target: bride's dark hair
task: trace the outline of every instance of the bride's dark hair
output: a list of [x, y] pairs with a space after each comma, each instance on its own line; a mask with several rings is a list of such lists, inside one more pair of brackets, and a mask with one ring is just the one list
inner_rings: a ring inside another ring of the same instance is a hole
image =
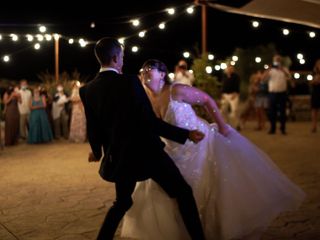
[[150, 68], [154, 68], [161, 72], [164, 72], [165, 74], [164, 80], [165, 84], [171, 84], [171, 80], [170, 82], [168, 75], [168, 71], [167, 67], [164, 63], [159, 60], [155, 59], [148, 59], [150, 60], [145, 61], [142, 66], [142, 70], [144, 70]]

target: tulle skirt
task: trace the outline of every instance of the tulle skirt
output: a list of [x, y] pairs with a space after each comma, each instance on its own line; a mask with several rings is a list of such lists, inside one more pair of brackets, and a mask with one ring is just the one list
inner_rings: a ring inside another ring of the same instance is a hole
[[[217, 132], [216, 125], [209, 125], [200, 130], [206, 133], [206, 138], [198, 144], [188, 142], [183, 145], [171, 142], [167, 142], [166, 150], [173, 159], [188, 183], [191, 185], [196, 200], [204, 230], [207, 239], [223, 240], [240, 239], [254, 232], [263, 232], [271, 222], [282, 212], [297, 209], [305, 197], [305, 193], [285, 176], [269, 157], [252, 143], [230, 127], [230, 134], [226, 138]], [[134, 204], [125, 216], [122, 229], [122, 236], [139, 239], [168, 240], [183, 240], [190, 239], [180, 215], [176, 201], [172, 199], [151, 179], [137, 184], [133, 197]]]

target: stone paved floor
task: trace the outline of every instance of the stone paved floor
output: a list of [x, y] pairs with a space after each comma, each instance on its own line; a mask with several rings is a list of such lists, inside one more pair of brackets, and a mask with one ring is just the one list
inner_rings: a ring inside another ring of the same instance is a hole
[[[112, 203], [114, 196], [113, 185], [101, 180], [97, 173], [98, 163], [89, 163], [85, 160], [90, 147], [86, 144], [73, 144], [66, 141], [40, 145], [29, 145], [21, 143], [20, 145], [0, 150], [0, 240], [85, 240], [94, 239], [108, 208]], [[320, 240], [320, 149], [319, 145], [320, 139], [320, 133], [310, 134], [310, 123], [288, 123], [288, 136], [277, 135], [271, 136], [263, 132], [254, 132], [252, 122], [241, 132], [270, 155], [274, 161], [293, 181], [301, 186], [308, 196], [299, 210], [281, 215], [274, 221], [263, 236], [261, 240]], [[123, 240], [117, 231], [116, 239]]]

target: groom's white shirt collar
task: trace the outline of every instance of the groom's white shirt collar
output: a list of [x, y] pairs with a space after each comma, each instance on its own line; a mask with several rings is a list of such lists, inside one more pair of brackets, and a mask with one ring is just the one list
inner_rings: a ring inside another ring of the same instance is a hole
[[99, 72], [109, 71], [113, 71], [119, 74], [119, 71], [117, 69], [110, 67], [101, 67]]

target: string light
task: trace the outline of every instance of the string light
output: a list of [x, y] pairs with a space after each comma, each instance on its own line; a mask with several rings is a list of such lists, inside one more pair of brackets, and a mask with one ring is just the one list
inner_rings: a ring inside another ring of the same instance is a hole
[[42, 33], [46, 32], [47, 29], [46, 28], [44, 25], [40, 25], [42, 26], [39, 26], [39, 31]]
[[237, 62], [239, 58], [237, 57], [239, 56], [234, 56], [236, 55], [232, 56], [232, 60], [236, 62], [236, 60]]
[[34, 45], [34, 49], [39, 50], [41, 46], [39, 43], [37, 43]]
[[258, 21], [252, 21], [252, 25], [254, 28], [258, 28], [260, 24]]
[[39, 34], [36, 35], [37, 40], [41, 42], [41, 41], [45, 40], [44, 39], [43, 35]]
[[169, 15], [174, 15], [175, 13], [175, 9], [173, 8], [169, 8], [168, 7], [167, 12]]
[[[27, 41], [31, 42], [36, 38], [38, 42], [44, 41], [45, 40], [49, 41], [53, 38], [58, 41], [61, 37], [62, 38], [67, 40], [69, 44], [73, 44], [75, 39], [71, 38], [67, 38], [56, 33], [54, 34], [48, 34], [44, 35], [40, 34], [34, 35], [29, 34], [25, 35]], [[81, 47], [84, 47], [89, 44], [89, 42], [84, 40], [85, 39], [79, 39], [79, 43]], [[166, 10], [169, 15], [174, 15], [176, 12], [175, 8], [168, 8]], [[38, 26], [38, 30], [42, 33], [47, 32], [47, 28], [43, 25], [39, 25], [41, 26]], [[134, 19], [130, 21], [135, 27], [140, 25], [140, 20], [138, 19]], [[142, 38], [145, 37], [147, 31], [146, 30], [138, 32], [138, 36]], [[166, 29], [166, 24], [167, 23], [163, 22], [158, 25], [158, 27], [162, 30]], [[17, 34], [11, 34], [11, 39], [14, 41], [18, 41], [19, 38]], [[191, 13], [195, 12], [193, 7], [189, 7], [188, 9], [187, 7], [187, 13], [191, 14]], [[123, 45], [125, 39], [131, 37], [135, 36], [133, 35], [127, 37], [119, 39], [119, 40]], [[42, 46], [38, 43], [37, 43], [33, 45], [33, 48], [38, 49]], [[140, 49], [136, 46], [132, 47], [133, 52], [136, 52]], [[93, 28], [95, 27], [95, 22], [91, 22], [90, 27]], [[148, 29], [152, 29], [155, 27], [151, 27]], [[95, 41], [90, 42], [95, 44]], [[170, 21], [173, 19], [169, 20]], [[1, 38], [2, 40], [2, 35]]]
[[119, 43], [124, 45], [125, 41], [125, 38], [120, 38], [118, 39]]
[[[56, 33], [51, 35], [50, 34], [44, 35], [39, 34], [35, 35], [34, 36], [30, 34], [26, 35], [27, 41], [31, 42], [36, 38], [38, 42], [45, 40], [49, 41], [52, 40], [52, 36], [55, 40], [62, 38], [66, 39], [69, 43], [69, 44], [73, 44], [75, 40], [67, 38]], [[167, 11], [167, 13], [173, 16], [176, 12], [175, 8], [169, 8], [165, 10]], [[139, 26], [140, 24], [140, 20], [138, 19], [134, 19], [130, 21], [134, 26]], [[38, 25], [38, 30], [43, 33], [47, 31], [47, 29], [44, 25], [40, 25], [39, 27]], [[88, 43], [88, 42], [80, 38], [79, 43], [81, 47], [85, 47]], [[138, 36], [142, 38], [145, 37], [147, 31], [146, 30], [138, 32]], [[166, 29], [166, 24], [167, 23], [163, 22], [158, 25], [158, 27], [162, 30]], [[11, 34], [11, 37], [13, 41], [17, 41], [19, 39], [17, 34]], [[192, 13], [194, 12], [194, 8], [195, 7], [191, 6], [187, 9], [187, 13], [191, 14]], [[95, 27], [95, 23], [91, 21], [90, 27]], [[124, 45], [124, 41], [127, 37], [125, 38], [120, 39], [120, 43], [121, 41]], [[151, 27], [148, 29], [152, 29], [155, 27]], [[128, 37], [130, 37], [135, 36], [133, 35], [132, 35]], [[32, 46], [35, 47], [35, 45]], [[135, 49], [137, 48], [132, 48]]]
[[32, 42], [34, 38], [31, 34], [26, 34], [27, 41]]
[[131, 49], [131, 51], [135, 53], [138, 52], [139, 48], [137, 46], [133, 46]]
[[283, 29], [282, 31], [283, 35], [289, 35], [290, 31], [287, 29]]
[[85, 47], [87, 44], [87, 42], [82, 38], [80, 38], [79, 41], [78, 41], [81, 47]]
[[140, 33], [138, 34], [140, 38], [146, 37], [145, 36], [146, 31], [140, 31], [142, 32], [138, 32]]
[[[31, 34], [27, 34], [26, 37], [27, 41], [32, 42], [36, 36], [37, 41], [41, 42], [45, 39], [48, 41], [52, 40], [52, 35], [56, 39], [62, 38], [67, 39], [59, 34], [44, 34], [46, 35], [37, 34], [33, 36]], [[132, 35], [118, 39], [120, 43], [124, 44], [125, 39], [138, 35], [141, 38], [145, 37], [147, 31], [157, 27], [150, 27], [148, 29]], [[183, 9], [188, 14], [194, 14], [194, 6], [190, 6]], [[175, 15], [177, 9], [173, 8], [168, 8], [164, 10], [170, 15]], [[300, 64], [305, 64], [306, 61], [301, 53], [296, 55], [299, 60]], [[136, 28], [141, 23], [139, 19], [133, 19], [130, 21]], [[89, 42], [84, 40], [80, 38], [79, 43], [82, 48], [89, 44]], [[255, 20], [251, 21], [252, 27], [257, 28], [260, 26], [260, 22]], [[10, 36], [13, 41], [19, 41], [19, 35], [11, 33]], [[236, 56], [232, 56], [232, 60], [230, 63], [231, 65], [235, 65], [239, 58]], [[43, 33], [47, 31], [47, 28], [43, 25], [39, 25], [39, 31]], [[224, 69], [226, 67], [223, 62], [220, 66], [218, 65], [215, 66], [215, 70]], [[159, 29], [163, 30], [166, 28], [166, 24], [167, 23], [163, 22], [158, 25]], [[308, 34], [310, 38], [315, 38], [317, 34], [313, 31], [309, 31]], [[290, 31], [287, 29], [282, 29], [283, 35], [289, 35]], [[132, 52], [138, 52], [140, 49], [136, 46], [131, 47]], [[184, 52], [183, 55], [186, 59], [190, 57], [190, 52]], [[208, 60], [214, 60], [214, 54], [208, 54]], [[255, 60], [256, 63], [259, 63], [263, 60], [259, 57], [256, 57]], [[73, 44], [74, 42], [73, 38], [68, 39], [69, 44]], [[90, 27], [93, 28], [95, 27], [95, 22], [91, 22]], [[264, 65], [264, 68], [267, 69], [269, 65]], [[41, 44], [37, 43], [34, 47], [39, 45], [39, 49]], [[0, 35], [0, 40], [2, 40], [2, 35]]]
[[227, 64], [225, 63], [221, 63], [220, 66], [221, 69], [223, 70], [227, 68]]
[[212, 54], [208, 54], [208, 60], [214, 60], [214, 55]]
[[140, 25], [140, 23], [139, 19], [133, 19], [132, 21], [131, 19], [132, 25], [136, 27]]
[[309, 36], [310, 38], [314, 38], [316, 35], [316, 33], [312, 31], [310, 33], [309, 31]]
[[51, 41], [52, 39], [52, 35], [48, 34], [45, 34], [45, 38], [47, 41]]
[[303, 55], [304, 54], [298, 53], [297, 55], [297, 59], [299, 59], [299, 60], [304, 58]]
[[11, 33], [10, 36], [12, 39], [12, 41], [18, 41], [19, 38], [18, 37], [16, 34]]
[[165, 23], [161, 23], [160, 22], [159, 27], [161, 30], [165, 29]]
[[6, 54], [3, 58], [4, 63], [5, 62], [9, 62], [10, 61], [10, 57], [7, 55]]
[[300, 78], [300, 74], [298, 73], [294, 73], [294, 77], [295, 79], [299, 79]]
[[301, 65], [305, 64], [305, 59], [300, 59], [299, 61]]
[[259, 57], [256, 57], [255, 60], [256, 63], [259, 63], [263, 60]]
[[194, 13], [194, 7], [188, 7], [186, 10], [187, 13], [191, 15], [192, 14]]
[[205, 71], [207, 72], [205, 73], [211, 74], [213, 70], [211, 66], [206, 66]]
[[183, 57], [185, 58], [189, 58], [190, 57], [190, 53], [186, 51], [184, 52], [183, 53]]
[[219, 71], [221, 69], [220, 65], [215, 65], [215, 67], [214, 67], [216, 71]]
[[53, 35], [53, 36], [55, 40], [59, 40], [60, 36], [60, 35], [56, 33], [54, 34]]
[[307, 80], [310, 81], [314, 80], [313, 79], [313, 76], [310, 74], [307, 75]]

